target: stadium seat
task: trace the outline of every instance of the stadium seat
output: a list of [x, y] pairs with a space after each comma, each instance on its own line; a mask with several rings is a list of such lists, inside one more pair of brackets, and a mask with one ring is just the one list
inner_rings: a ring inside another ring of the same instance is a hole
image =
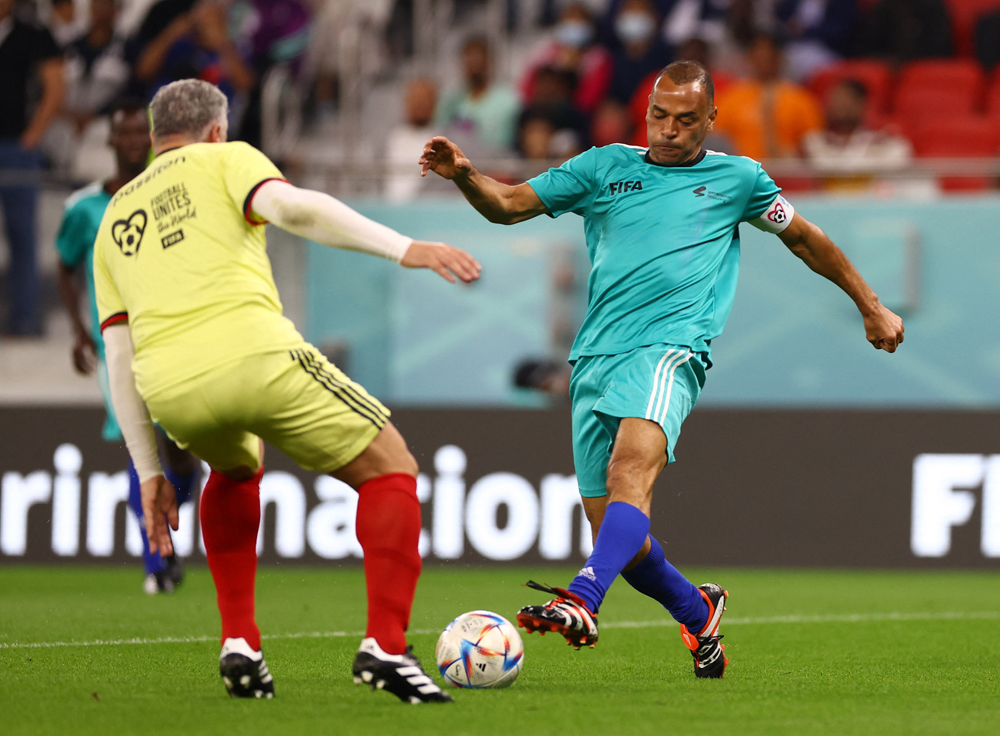
[[961, 56], [972, 56], [974, 52], [973, 34], [976, 22], [981, 15], [1000, 8], [1000, 0], [945, 0], [952, 20], [953, 36], [956, 53]]
[[888, 107], [890, 86], [892, 79], [892, 71], [886, 63], [870, 59], [856, 59], [843, 61], [821, 69], [811, 80], [809, 86], [820, 100], [825, 100], [827, 92], [836, 84], [847, 79], [854, 79], [862, 83], [868, 92], [870, 109], [876, 114], [885, 112]]
[[983, 93], [985, 85], [985, 75], [977, 62], [967, 59], [927, 60], [911, 62], [903, 67], [900, 73], [896, 93], [894, 111], [898, 117], [908, 118], [921, 113], [937, 117], [969, 114], [979, 112], [982, 108]]
[[1000, 119], [1000, 64], [994, 73], [986, 95], [986, 114], [995, 119]]
[[[946, 120], [929, 120], [908, 129], [917, 156], [924, 158], [970, 158], [995, 156], [1000, 150], [1000, 123], [986, 116], [971, 116]], [[987, 177], [941, 177], [942, 189], [953, 191], [981, 190], [992, 184]]]

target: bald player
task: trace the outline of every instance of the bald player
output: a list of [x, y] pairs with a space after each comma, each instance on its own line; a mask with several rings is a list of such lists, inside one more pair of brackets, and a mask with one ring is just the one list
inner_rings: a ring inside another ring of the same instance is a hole
[[[812, 270], [834, 282], [854, 301], [862, 316], [867, 340], [876, 348], [892, 353], [903, 340], [903, 321], [885, 307], [836, 245], [817, 227], [798, 214], [756, 160], [708, 152], [702, 146], [717, 117], [712, 76], [697, 62], [679, 61], [664, 68], [652, 88], [646, 119], [649, 148], [616, 144], [589, 150], [521, 185], [508, 186], [481, 174], [453, 143], [441, 136], [429, 140], [420, 162], [424, 168], [453, 181], [471, 204], [492, 223], [513, 224], [544, 214], [554, 217], [570, 212], [582, 216], [591, 264], [588, 311], [570, 355], [574, 461], [583, 504], [595, 537], [593, 554], [566, 589], [528, 584], [555, 597], [546, 604], [523, 607], [516, 618], [526, 630], [559, 631], [573, 646], [594, 645], [598, 638], [597, 614], [608, 588], [619, 574], [636, 589], [660, 602], [681, 625], [682, 639], [693, 655], [696, 677], [721, 678], [728, 663], [718, 630], [728, 592], [713, 582], [696, 587], [666, 561], [660, 544], [648, 534], [654, 482], [670, 461], [684, 420], [696, 402], [712, 364], [710, 342], [721, 334], [734, 300], [740, 252], [738, 224], [746, 222], [775, 235]], [[712, 533], [710, 519], [700, 521]]]
[[153, 159], [147, 170], [117, 191], [100, 225], [94, 252], [95, 283], [114, 407], [140, 481], [150, 548], [169, 554], [172, 548], [166, 522], [177, 529], [176, 494], [160, 468], [150, 422], [155, 421], [181, 446], [208, 463], [212, 470], [200, 500], [200, 522], [222, 621], [220, 674], [231, 697], [273, 697], [274, 683], [261, 651], [261, 635], [254, 616], [255, 550], [260, 518], [259, 486], [263, 471], [263, 439], [307, 469], [329, 474], [358, 490], [356, 534], [363, 549], [368, 598], [368, 627], [352, 666], [355, 682], [391, 692], [407, 703], [450, 702], [411, 654], [405, 637], [419, 573], [420, 504], [416, 492], [417, 464], [389, 418], [389, 411], [303, 339], [283, 314], [266, 252], [264, 226], [267, 222], [323, 244], [373, 253], [411, 268], [430, 268], [449, 281], [478, 279], [480, 266], [470, 255], [447, 245], [413, 240], [359, 215], [332, 197], [292, 186], [266, 156], [245, 143], [227, 143], [227, 99], [215, 86], [200, 80], [182, 80], [162, 87], [151, 102]]

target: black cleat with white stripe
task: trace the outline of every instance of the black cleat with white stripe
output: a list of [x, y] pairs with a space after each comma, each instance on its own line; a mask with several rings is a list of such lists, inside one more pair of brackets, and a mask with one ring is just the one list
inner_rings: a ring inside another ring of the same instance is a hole
[[228, 638], [224, 643], [220, 657], [220, 674], [231, 698], [245, 698], [270, 699], [274, 697], [274, 689], [273, 678], [263, 657], [262, 652], [253, 650], [243, 638]]
[[725, 646], [719, 642], [724, 637], [718, 634], [719, 625], [729, 593], [719, 585], [712, 583], [707, 583], [697, 587], [706, 602], [709, 610], [707, 622], [697, 634], [692, 633], [684, 624], [680, 626], [682, 639], [691, 652], [694, 659], [696, 678], [722, 678], [729, 661], [725, 654]]
[[353, 663], [354, 684], [367, 684], [374, 690], [384, 690], [395, 695], [403, 701], [411, 704], [430, 703], [450, 703], [454, 700], [440, 688], [425, 672], [417, 659], [412, 653], [412, 647], [407, 648], [406, 654], [392, 655], [384, 652], [372, 636], [363, 640]]
[[517, 612], [517, 624], [529, 633], [537, 631], [542, 635], [549, 631], [558, 633], [564, 637], [569, 645], [578, 650], [583, 646], [594, 647], [598, 639], [597, 616], [590, 611], [582, 599], [567, 590], [542, 585], [530, 580], [526, 585], [531, 588], [557, 596], [542, 606], [537, 605], [524, 607]]

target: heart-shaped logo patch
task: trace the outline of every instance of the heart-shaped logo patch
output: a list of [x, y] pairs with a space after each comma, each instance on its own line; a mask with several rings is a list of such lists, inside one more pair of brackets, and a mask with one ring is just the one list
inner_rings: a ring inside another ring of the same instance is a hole
[[125, 256], [131, 256], [136, 254], [139, 248], [148, 219], [144, 210], [140, 209], [132, 213], [127, 220], [121, 219], [116, 221], [112, 226], [112, 237]]

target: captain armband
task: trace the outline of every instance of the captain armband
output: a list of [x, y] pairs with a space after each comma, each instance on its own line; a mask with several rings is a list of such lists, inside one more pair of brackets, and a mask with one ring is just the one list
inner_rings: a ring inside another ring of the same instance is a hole
[[753, 226], [766, 232], [777, 234], [782, 232], [787, 228], [794, 216], [795, 212], [793, 206], [779, 193], [766, 210], [757, 218], [750, 221]]

